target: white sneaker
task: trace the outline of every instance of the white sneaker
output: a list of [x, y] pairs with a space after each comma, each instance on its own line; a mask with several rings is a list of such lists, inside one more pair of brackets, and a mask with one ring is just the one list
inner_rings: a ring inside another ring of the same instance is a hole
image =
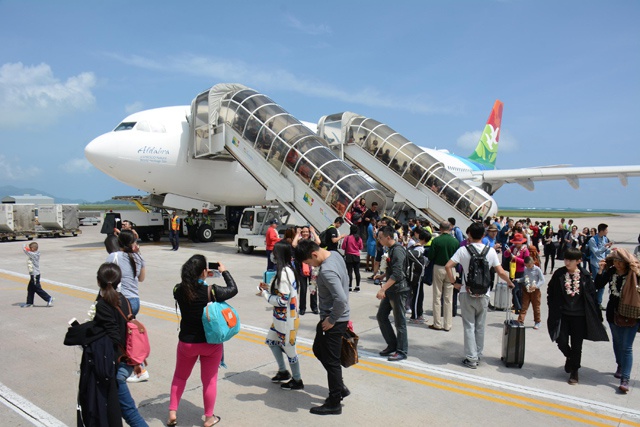
[[134, 383], [146, 381], [149, 379], [149, 374], [147, 370], [145, 370], [138, 376], [134, 371], [132, 374], [126, 381], [129, 383]]
[[54, 298], [52, 296], [49, 301], [47, 303], [47, 307], [52, 307], [53, 305]]
[[537, 330], [538, 329], [540, 328], [541, 324], [540, 322], [536, 323], [535, 322], [533, 329]]

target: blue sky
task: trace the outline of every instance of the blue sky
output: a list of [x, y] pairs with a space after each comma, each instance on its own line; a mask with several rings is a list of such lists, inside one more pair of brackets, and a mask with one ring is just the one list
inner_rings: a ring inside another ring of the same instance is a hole
[[[135, 194], [136, 190], [102, 174], [84, 159], [83, 148], [93, 138], [114, 128], [127, 114], [149, 108], [189, 104], [196, 94], [220, 82], [239, 82], [267, 94], [300, 120], [317, 121], [321, 116], [347, 110], [380, 120], [421, 146], [443, 148], [467, 157], [475, 146], [495, 98], [505, 102], [498, 168], [516, 168], [555, 164], [587, 165], [640, 165], [638, 129], [640, 115], [640, 2], [636, 1], [403, 1], [334, 1], [312, 2], [270, 1], [217, 2], [209, 1], [161, 2], [156, 1], [62, 2], [0, 0], [0, 185], [37, 188], [61, 197], [101, 201], [114, 195]], [[626, 189], [615, 179], [581, 181], [581, 190], [573, 190], [566, 182], [538, 183], [533, 193], [517, 185], [506, 185], [494, 195], [500, 206], [639, 209], [640, 178], [631, 178]]]

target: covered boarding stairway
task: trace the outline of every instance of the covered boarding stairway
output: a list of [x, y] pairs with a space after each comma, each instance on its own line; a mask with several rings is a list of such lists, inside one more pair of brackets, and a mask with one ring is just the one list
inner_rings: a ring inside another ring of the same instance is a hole
[[374, 120], [349, 112], [345, 112], [322, 117], [318, 125], [318, 134], [326, 140], [334, 150], [340, 150], [343, 156], [389, 190], [393, 195], [394, 203], [405, 203], [435, 222], [439, 222], [451, 217], [456, 218], [456, 224], [464, 230], [475, 220], [486, 216], [491, 210], [493, 199], [475, 187], [469, 185], [445, 168], [443, 163], [386, 125]]
[[[230, 156], [243, 165], [247, 170], [267, 191], [266, 199], [276, 201], [292, 214], [292, 220], [299, 224], [307, 222], [322, 231], [338, 216], [344, 217], [353, 203], [364, 197], [368, 205], [376, 201], [384, 209], [386, 199], [383, 192], [375, 188], [349, 165], [338, 157], [327, 147], [327, 143], [268, 97], [240, 84], [219, 84], [197, 96], [192, 103], [191, 127], [193, 138], [194, 157], [218, 159]], [[348, 232], [347, 224], [342, 232]]]

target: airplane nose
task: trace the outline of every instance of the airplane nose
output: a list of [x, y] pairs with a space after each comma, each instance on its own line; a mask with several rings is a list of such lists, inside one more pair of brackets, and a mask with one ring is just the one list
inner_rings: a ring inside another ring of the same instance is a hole
[[90, 142], [85, 148], [85, 156], [89, 162], [99, 169], [106, 172], [108, 169], [113, 167], [112, 161], [114, 158], [111, 152], [112, 148], [106, 139], [106, 135], [101, 135]]

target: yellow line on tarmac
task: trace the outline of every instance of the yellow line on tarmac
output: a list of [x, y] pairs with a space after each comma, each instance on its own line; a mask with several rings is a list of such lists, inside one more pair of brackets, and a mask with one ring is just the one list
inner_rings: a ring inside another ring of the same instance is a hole
[[[640, 423], [605, 415], [590, 411], [507, 392], [413, 371], [397, 366], [393, 366], [365, 360], [360, 360], [359, 364], [352, 366], [356, 369], [406, 381], [497, 403], [537, 412], [560, 418], [597, 426], [608, 426], [612, 425], [594, 420], [590, 420], [579, 416], [597, 418], [615, 423], [614, 425], [624, 424], [636, 427], [640, 427]], [[95, 301], [95, 296], [90, 290], [84, 291], [69, 288], [49, 283], [44, 279], [43, 284], [53, 291], [89, 301]], [[141, 307], [141, 312], [148, 316], [178, 324], [179, 320], [175, 314], [149, 307]], [[264, 345], [264, 336], [253, 332], [241, 331], [236, 337], [247, 342]], [[6, 274], [0, 273], [0, 278], [18, 282], [26, 282], [26, 279]], [[310, 347], [298, 344], [298, 348], [301, 355], [313, 357]]]
[[[600, 414], [593, 412], [551, 402], [547, 402], [537, 399], [501, 391], [489, 388], [438, 377], [418, 372], [411, 371], [396, 367], [391, 367], [379, 363], [366, 361], [359, 362], [364, 365], [368, 365], [378, 369], [387, 370], [400, 373], [405, 375], [418, 377], [431, 381], [445, 383], [460, 387], [500, 396], [506, 398], [518, 400], [536, 404], [540, 404], [557, 409], [573, 412], [604, 419], [618, 423], [622, 421], [618, 418]], [[629, 421], [624, 421], [625, 424], [640, 427], [640, 423]]]

